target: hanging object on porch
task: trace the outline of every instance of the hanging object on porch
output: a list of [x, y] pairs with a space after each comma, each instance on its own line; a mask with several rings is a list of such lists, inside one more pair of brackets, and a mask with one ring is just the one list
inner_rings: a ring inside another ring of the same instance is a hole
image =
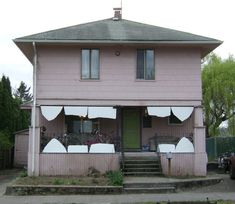
[[64, 144], [59, 143], [61, 142], [54, 138], [52, 139], [51, 139], [49, 143], [45, 146], [42, 152], [45, 153], [67, 153], [66, 148], [62, 145]]
[[60, 113], [63, 107], [61, 106], [41, 106], [41, 111], [43, 116], [49, 121], [54, 120]]
[[192, 113], [194, 108], [192, 107], [171, 107], [171, 109], [173, 113], [179, 120], [184, 121], [190, 117]]
[[191, 141], [185, 137], [182, 137], [176, 146], [175, 151], [175, 152], [180, 153], [193, 153], [194, 151], [194, 147]]
[[85, 117], [87, 116], [88, 108], [89, 107], [81, 106], [66, 106], [64, 107], [65, 115], [72, 115], [81, 117]]
[[148, 113], [150, 116], [165, 117], [170, 116], [170, 107], [147, 107]]
[[116, 119], [116, 109], [115, 109], [112, 107], [88, 107], [88, 118], [92, 119], [95, 118], [103, 118]]

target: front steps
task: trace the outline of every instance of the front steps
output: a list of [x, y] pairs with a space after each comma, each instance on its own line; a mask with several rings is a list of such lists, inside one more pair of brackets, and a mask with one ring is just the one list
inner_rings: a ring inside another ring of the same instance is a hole
[[[174, 185], [165, 183], [154, 183], [154, 179], [158, 176], [162, 176], [162, 170], [161, 166], [160, 159], [155, 153], [147, 153], [147, 155], [142, 153], [133, 153], [129, 155], [125, 154], [123, 164], [123, 173], [126, 178], [128, 178], [126, 176], [130, 177], [132, 181], [130, 182], [124, 182], [124, 186], [123, 184], [125, 194], [126, 193], [174, 193], [176, 189]], [[142, 182], [139, 182], [139, 181], [138, 177], [142, 177]], [[146, 177], [146, 179], [143, 178]], [[150, 178], [153, 177], [153, 179]]]
[[160, 160], [157, 156], [153, 157], [135, 156], [125, 156], [124, 159], [123, 166], [123, 170], [124, 176], [148, 176], [146, 177], [153, 176], [158, 176], [162, 175], [162, 171], [161, 167]]

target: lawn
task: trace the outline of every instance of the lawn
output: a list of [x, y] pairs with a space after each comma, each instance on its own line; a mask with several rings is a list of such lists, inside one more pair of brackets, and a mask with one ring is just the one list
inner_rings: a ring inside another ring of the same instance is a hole
[[38, 177], [21, 177], [16, 179], [14, 183], [14, 184], [19, 185], [72, 185], [91, 186], [105, 186], [110, 185], [109, 182], [108, 178], [104, 176], [101, 176], [97, 178], [89, 177], [80, 177], [60, 176], [55, 176], [57, 177], [51, 176], [40, 176]]
[[18, 185], [70, 185], [91, 186], [121, 186], [123, 182], [123, 176], [121, 172], [122, 171], [110, 171], [103, 175], [99, 173], [93, 173], [93, 172], [88, 176], [74, 177], [76, 176], [48, 176], [28, 177], [26, 173], [27, 172], [22, 172], [19, 177], [15, 180], [13, 184]]

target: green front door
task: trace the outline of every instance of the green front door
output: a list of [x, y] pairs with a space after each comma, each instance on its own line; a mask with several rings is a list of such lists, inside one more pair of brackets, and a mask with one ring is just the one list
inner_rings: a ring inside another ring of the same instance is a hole
[[129, 109], [123, 109], [123, 148], [126, 149], [140, 149], [140, 110], [138, 109], [131, 108]]

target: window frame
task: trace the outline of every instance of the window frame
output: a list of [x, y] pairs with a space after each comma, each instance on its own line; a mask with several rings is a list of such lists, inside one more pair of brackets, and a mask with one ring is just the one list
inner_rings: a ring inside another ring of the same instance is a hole
[[[66, 129], [66, 134], [92, 134], [94, 130], [96, 131], [98, 130], [99, 132], [100, 128], [100, 122], [98, 118], [90, 119], [87, 117], [82, 117], [71, 115], [66, 115], [65, 118], [65, 123], [67, 127], [66, 126], [67, 131]], [[90, 132], [84, 132], [84, 127], [85, 125], [83, 124], [87, 121], [91, 121], [92, 123], [92, 131]], [[74, 133], [73, 131], [74, 125], [73, 121], [77, 121], [80, 122], [80, 132], [78, 133]]]
[[[81, 62], [80, 77], [81, 80], [87, 81], [91, 80], [92, 81], [96, 81], [100, 80], [100, 49], [98, 48], [82, 48], [81, 51]], [[83, 50], [88, 50], [89, 52], [89, 78], [83, 78]], [[98, 51], [98, 77], [96, 78], [92, 78], [92, 51], [94, 50]]]
[[[137, 49], [136, 52], [136, 80], [139, 81], [155, 81], [156, 68], [155, 67], [155, 49], [151, 48], [147, 48], [149, 49]], [[153, 78], [149, 79], [145, 76], [148, 76], [146, 75], [147, 71], [146, 72], [147, 68], [147, 62], [146, 58], [147, 60], [146, 54], [147, 56], [147, 51], [153, 51], [153, 69], [154, 73], [153, 74]], [[144, 53], [144, 59], [143, 66], [145, 67], [141, 68], [144, 70], [142, 70], [144, 75], [143, 78], [138, 78], [138, 51], [143, 51]]]

